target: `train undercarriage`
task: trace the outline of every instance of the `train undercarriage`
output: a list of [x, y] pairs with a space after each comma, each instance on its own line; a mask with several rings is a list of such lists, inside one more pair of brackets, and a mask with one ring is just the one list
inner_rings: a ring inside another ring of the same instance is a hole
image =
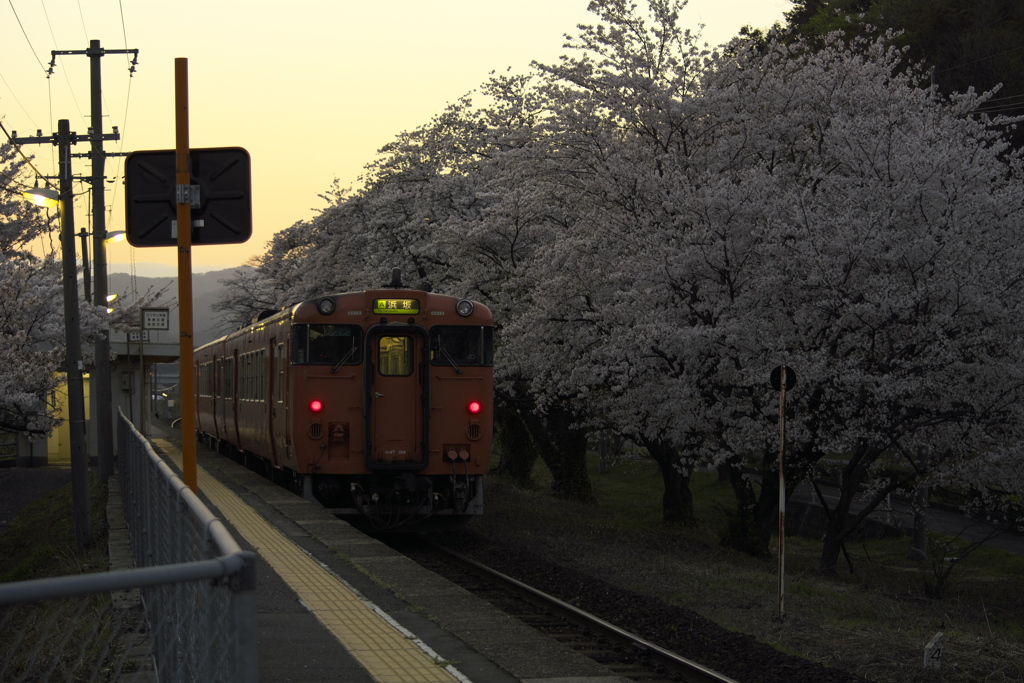
[[323, 506], [325, 510], [361, 528], [371, 531], [408, 531], [441, 526], [452, 526], [466, 523], [473, 517], [483, 514], [483, 476], [458, 473], [457, 464], [452, 465], [452, 473], [443, 475], [388, 471], [356, 475], [305, 473], [275, 466], [268, 460], [258, 455], [240, 450], [231, 444], [201, 436], [205, 444], [297, 495]]

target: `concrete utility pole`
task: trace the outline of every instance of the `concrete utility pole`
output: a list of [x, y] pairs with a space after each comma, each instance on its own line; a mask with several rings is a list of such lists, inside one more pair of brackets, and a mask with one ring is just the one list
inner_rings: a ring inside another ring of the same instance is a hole
[[72, 477], [73, 508], [75, 520], [76, 543], [80, 550], [93, 544], [90, 516], [88, 458], [86, 447], [85, 412], [82, 367], [80, 319], [75, 251], [75, 236], [71, 158], [70, 146], [77, 142], [77, 135], [70, 131], [69, 120], [63, 119], [58, 122], [58, 133], [48, 137], [20, 138], [11, 136], [14, 144], [56, 144], [59, 150], [60, 236], [62, 259], [66, 365]]
[[[104, 174], [106, 156], [114, 156], [103, 151], [103, 137], [101, 69], [101, 58], [107, 54], [132, 54], [134, 58], [131, 64], [130, 73], [134, 72], [138, 57], [138, 50], [104, 50], [98, 40], [91, 40], [88, 50], [52, 51], [50, 69], [51, 74], [58, 55], [87, 55], [90, 59], [91, 89], [91, 127], [89, 133], [91, 144], [92, 177], [93, 218], [92, 225], [93, 249], [93, 303], [97, 306], [107, 307], [107, 265], [105, 247], [106, 240]], [[98, 336], [94, 346], [95, 366], [92, 378], [91, 394], [94, 418], [100, 481], [106, 482], [113, 469], [113, 423], [110, 369], [110, 342], [108, 329], [106, 334]], [[114, 140], [118, 139], [115, 128]]]

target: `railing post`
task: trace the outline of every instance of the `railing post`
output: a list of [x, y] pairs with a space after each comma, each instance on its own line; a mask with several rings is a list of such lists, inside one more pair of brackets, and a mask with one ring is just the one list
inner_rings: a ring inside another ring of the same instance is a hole
[[257, 557], [255, 553], [246, 551], [243, 555], [245, 563], [243, 570], [237, 573], [232, 580], [231, 590], [230, 620], [235, 626], [235, 633], [232, 642], [234, 651], [232, 655], [236, 665], [235, 683], [257, 683], [259, 679], [258, 662], [257, 606]]

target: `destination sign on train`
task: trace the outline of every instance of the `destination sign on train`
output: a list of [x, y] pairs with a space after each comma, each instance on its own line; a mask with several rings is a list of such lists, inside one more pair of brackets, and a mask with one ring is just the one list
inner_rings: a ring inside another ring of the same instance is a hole
[[417, 315], [420, 311], [418, 299], [399, 299], [383, 298], [381, 299], [374, 299], [373, 306], [373, 310], [374, 314], [411, 315]]

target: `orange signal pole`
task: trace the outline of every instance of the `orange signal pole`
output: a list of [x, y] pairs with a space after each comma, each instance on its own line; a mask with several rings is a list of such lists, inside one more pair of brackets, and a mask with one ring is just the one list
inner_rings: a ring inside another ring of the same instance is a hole
[[193, 325], [191, 236], [191, 172], [188, 105], [188, 67], [186, 58], [175, 58], [176, 179], [178, 270], [178, 294], [180, 339], [179, 343], [180, 371], [179, 387], [181, 392], [182, 410], [181, 432], [183, 481], [194, 492], [198, 492], [197, 481], [193, 355]]

